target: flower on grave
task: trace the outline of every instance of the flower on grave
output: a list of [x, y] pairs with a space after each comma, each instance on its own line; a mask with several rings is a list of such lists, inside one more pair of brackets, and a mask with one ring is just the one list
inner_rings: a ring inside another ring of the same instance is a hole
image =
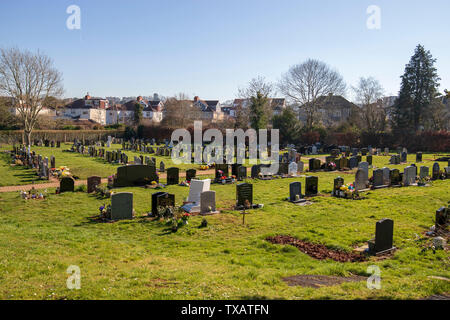
[[157, 182], [156, 181], [152, 181], [151, 184], [152, 185], [157, 185]]

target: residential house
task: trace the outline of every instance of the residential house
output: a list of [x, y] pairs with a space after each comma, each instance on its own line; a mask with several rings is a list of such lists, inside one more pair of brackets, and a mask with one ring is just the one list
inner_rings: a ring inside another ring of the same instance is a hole
[[201, 112], [202, 121], [203, 120], [211, 121], [213, 122], [222, 121], [224, 118], [224, 114], [221, 109], [221, 106], [219, 100], [203, 100], [198, 97], [198, 96], [194, 96], [193, 106], [199, 108]]
[[88, 94], [82, 99], [78, 99], [65, 105], [62, 111], [59, 115], [59, 117], [69, 119], [75, 120], [82, 119], [90, 120], [103, 125], [106, 125], [106, 111], [109, 107], [109, 103], [107, 99], [96, 97], [92, 97]]

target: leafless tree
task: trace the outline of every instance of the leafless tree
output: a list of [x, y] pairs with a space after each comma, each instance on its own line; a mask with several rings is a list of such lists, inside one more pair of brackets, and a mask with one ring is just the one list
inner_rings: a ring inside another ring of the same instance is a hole
[[162, 125], [167, 127], [174, 128], [184, 128], [193, 125], [193, 120], [201, 120], [201, 111], [197, 108], [193, 106], [193, 102], [188, 95], [181, 93], [177, 94], [172, 97], [168, 97], [164, 103], [164, 117], [162, 121]]
[[326, 64], [324, 62], [312, 59], [309, 59], [303, 63], [291, 66], [287, 73], [283, 74], [278, 85], [280, 92], [284, 94], [291, 105], [296, 105], [305, 113], [306, 119], [306, 129], [311, 129], [317, 119], [319, 105], [316, 101], [322, 96], [328, 96], [332, 94], [337, 95], [343, 95], [346, 90], [346, 85], [341, 75]]
[[355, 94], [356, 103], [361, 106], [362, 110], [361, 116], [367, 132], [372, 132], [383, 131], [386, 126], [386, 112], [381, 100], [383, 96], [384, 90], [380, 83], [375, 78], [371, 77], [366, 78], [360, 77], [357, 87], [352, 87]]
[[[252, 97], [256, 97], [258, 93], [261, 93], [264, 97], [268, 98], [272, 95], [276, 94], [275, 86], [270, 82], [268, 82], [263, 76], [258, 76], [258, 77], [251, 79], [246, 86], [238, 88], [238, 97], [244, 101], [236, 107], [236, 119], [235, 126], [246, 130], [250, 121], [250, 109], [249, 105]], [[270, 102], [265, 107], [265, 111], [268, 119], [271, 119], [272, 117], [273, 110], [270, 109]]]
[[36, 124], [40, 112], [44, 106], [44, 102], [51, 96], [58, 97], [63, 93], [62, 82], [62, 75], [53, 65], [52, 59], [38, 51], [36, 54], [29, 51], [21, 51], [15, 47], [8, 49], [0, 49], [0, 94], [5, 94], [13, 99], [13, 103], [19, 115], [20, 120], [23, 126], [26, 142], [29, 146], [31, 143], [31, 134]]
[[432, 101], [428, 108], [424, 121], [425, 126], [424, 126], [426, 130], [431, 130], [435, 131], [442, 130], [450, 130], [450, 106], [444, 104], [443, 101], [444, 96], [436, 96]]

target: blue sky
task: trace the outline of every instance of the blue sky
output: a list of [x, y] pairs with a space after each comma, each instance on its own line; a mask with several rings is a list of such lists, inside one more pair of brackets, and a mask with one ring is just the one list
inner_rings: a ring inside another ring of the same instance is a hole
[[[88, 92], [96, 96], [123, 96], [150, 95], [156, 92], [166, 96], [181, 92], [207, 99], [233, 99], [239, 88], [258, 75], [275, 82], [290, 66], [311, 58], [320, 59], [337, 69], [343, 76], [349, 86], [355, 85], [360, 76], [373, 76], [381, 82], [387, 95], [397, 94], [401, 75], [417, 44], [422, 43], [438, 60], [436, 65], [441, 79], [441, 89], [450, 88], [450, 1], [390, 0], [315, 0], [239, 0], [127, 0], [17, 0], [13, 1], [0, 1], [0, 47], [15, 46], [24, 49], [41, 50], [53, 58], [57, 67], [64, 75], [65, 97], [79, 97]], [[70, 30], [66, 28], [67, 7], [74, 4], [81, 8], [81, 30]], [[369, 16], [366, 12], [368, 5], [378, 5], [381, 10], [381, 30], [369, 30], [365, 24]]]

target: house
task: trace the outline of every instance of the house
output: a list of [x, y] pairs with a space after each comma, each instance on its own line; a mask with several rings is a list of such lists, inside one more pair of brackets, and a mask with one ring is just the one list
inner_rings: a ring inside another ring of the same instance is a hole
[[[319, 118], [318, 120], [326, 127], [339, 124], [348, 121], [351, 116], [355, 113], [361, 112], [358, 106], [339, 95], [333, 95], [331, 94], [327, 96], [322, 96], [318, 97], [316, 101], [317, 109], [316, 108], [317, 114], [315, 115]], [[299, 119], [304, 122], [306, 122], [307, 116], [304, 106], [299, 108]]]
[[198, 96], [194, 96], [193, 106], [199, 108], [201, 112], [201, 116], [202, 120], [206, 120], [214, 122], [218, 121], [222, 121], [224, 118], [224, 114], [221, 109], [221, 106], [219, 100], [203, 100], [198, 97]]
[[92, 97], [88, 94], [82, 99], [78, 99], [69, 103], [65, 105], [62, 111], [59, 115], [59, 117], [69, 119], [75, 120], [82, 119], [91, 120], [95, 122], [103, 125], [107, 124], [106, 121], [106, 111], [109, 107], [109, 102], [107, 99], [96, 97]]
[[124, 123], [132, 120], [134, 116], [135, 108], [136, 103], [140, 103], [143, 108], [143, 119], [151, 121], [157, 123], [161, 122], [163, 117], [163, 105], [162, 101], [156, 100], [144, 100], [142, 96], [138, 96], [135, 100], [131, 100], [121, 105], [117, 104], [110, 107], [107, 111], [107, 118], [106, 120], [107, 124]]

